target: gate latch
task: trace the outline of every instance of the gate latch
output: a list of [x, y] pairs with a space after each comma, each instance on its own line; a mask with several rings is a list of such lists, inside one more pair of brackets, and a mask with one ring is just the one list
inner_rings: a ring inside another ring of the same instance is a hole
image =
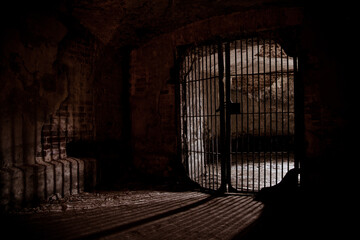
[[230, 102], [227, 103], [227, 109], [230, 113], [231, 114], [240, 114], [240, 103], [234, 103], [230, 101]]

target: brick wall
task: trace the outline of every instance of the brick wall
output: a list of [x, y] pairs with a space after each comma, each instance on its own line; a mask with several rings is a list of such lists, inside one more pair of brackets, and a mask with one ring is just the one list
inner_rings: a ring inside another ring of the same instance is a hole
[[92, 159], [86, 159], [72, 158], [67, 155], [67, 144], [73, 141], [82, 140], [91, 140], [95, 139], [94, 102], [94, 92], [93, 88], [95, 63], [101, 47], [93, 36], [80, 26], [75, 24], [72, 29], [68, 29], [64, 24], [54, 17], [46, 15], [27, 16], [21, 19], [23, 27], [11, 26], [6, 30], [1, 43], [1, 62], [0, 75], [2, 84], [0, 108], [3, 113], [0, 117], [1, 124], [0, 153], [0, 192], [1, 198], [0, 207], [15, 207], [27, 205], [48, 199], [53, 194], [64, 196], [78, 193], [84, 190], [85, 178], [94, 185], [96, 162]]
[[47, 161], [62, 159], [67, 157], [66, 147], [68, 143], [79, 141], [95, 141], [95, 126], [94, 85], [93, 87], [95, 72], [95, 63], [96, 59], [99, 54], [97, 41], [90, 35], [85, 33], [84, 35], [78, 33], [71, 35], [63, 41], [61, 46], [58, 60], [64, 71], [65, 76], [62, 84], [67, 85], [67, 97], [60, 104], [58, 108], [52, 113], [48, 117], [42, 128], [41, 135], [41, 142], [38, 146], [37, 159]]
[[73, 102], [70, 104], [62, 104], [55, 114], [51, 115], [49, 122], [43, 125], [41, 136], [41, 151], [37, 151], [37, 157], [42, 158], [47, 161], [62, 159], [67, 157], [66, 147], [69, 142], [80, 141], [94, 141], [95, 137], [94, 114], [94, 106], [93, 101], [84, 101], [80, 102]]

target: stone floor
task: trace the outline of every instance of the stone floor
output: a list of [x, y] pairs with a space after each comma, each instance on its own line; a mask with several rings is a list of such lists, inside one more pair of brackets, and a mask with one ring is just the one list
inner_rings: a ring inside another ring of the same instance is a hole
[[[306, 205], [302, 206], [303, 201], [289, 198], [283, 199], [272, 207], [255, 200], [252, 195], [231, 194], [217, 195], [211, 195], [197, 191], [158, 189], [154, 189], [141, 189], [114, 191], [100, 191], [92, 193], [83, 193], [65, 198], [59, 198], [55, 195], [50, 197], [49, 201], [41, 204], [35, 208], [27, 208], [6, 213], [1, 216], [1, 239], [62, 239], [162, 239], [180, 240], [214, 239], [225, 240], [248, 239], [325, 239], [327, 226], [321, 228], [323, 221], [323, 212], [319, 212], [318, 204], [310, 208]], [[318, 238], [308, 238], [314, 235]]]
[[[116, 191], [78, 194], [64, 199], [58, 199], [56, 195], [52, 196], [51, 200], [35, 208], [29, 208], [11, 212], [6, 219], [8, 227], [14, 227], [22, 231], [13, 233], [26, 236], [27, 239], [148, 239], [232, 239], [242, 233], [257, 221], [262, 212], [263, 204], [254, 200], [251, 196], [228, 195], [220, 196], [212, 196], [204, 193], [188, 191], [176, 192], [153, 190], [136, 190], [134, 191]], [[13, 235], [8, 239], [14, 239]]]

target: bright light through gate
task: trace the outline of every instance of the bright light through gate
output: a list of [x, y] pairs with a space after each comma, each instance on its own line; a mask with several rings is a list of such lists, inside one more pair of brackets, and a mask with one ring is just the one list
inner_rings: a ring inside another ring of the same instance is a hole
[[294, 81], [297, 70], [297, 59], [287, 55], [282, 47], [273, 38], [251, 37], [238, 40], [206, 45], [189, 47], [183, 53], [182, 63], [180, 67], [180, 107], [182, 150], [182, 158], [190, 178], [198, 183], [204, 188], [213, 190], [229, 188], [239, 191], [249, 192], [255, 192], [264, 187], [272, 186], [279, 182], [290, 169], [299, 167], [295, 160], [294, 154], [295, 128]]

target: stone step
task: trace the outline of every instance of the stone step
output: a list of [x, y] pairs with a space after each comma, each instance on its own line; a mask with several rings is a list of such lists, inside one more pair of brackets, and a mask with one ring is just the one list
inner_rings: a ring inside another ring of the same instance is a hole
[[13, 208], [35, 205], [42, 201], [46, 201], [50, 197], [55, 194], [62, 197], [80, 193], [85, 190], [90, 191], [96, 186], [96, 159], [88, 158], [81, 159], [68, 157], [64, 159], [34, 164], [9, 167], [0, 169], [0, 205], [2, 209]]

